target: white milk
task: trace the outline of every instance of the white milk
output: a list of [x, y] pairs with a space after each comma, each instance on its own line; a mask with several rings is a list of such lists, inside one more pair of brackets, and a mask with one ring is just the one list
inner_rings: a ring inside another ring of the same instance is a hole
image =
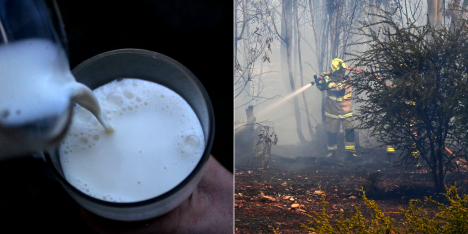
[[186, 178], [200, 160], [205, 147], [205, 141], [202, 128], [196, 115], [189, 105], [181, 96], [169, 89], [156, 83], [135, 79], [125, 79], [118, 81], [114, 81], [96, 89], [94, 93], [113, 126], [117, 129], [113, 134], [106, 134], [95, 119], [83, 107], [76, 106], [70, 130], [60, 147], [60, 158], [63, 171], [66, 178], [71, 184], [83, 192], [98, 199], [115, 202], [133, 202], [145, 200], [162, 194], [173, 188]]
[[108, 122], [105, 114], [101, 112], [100, 107], [89, 88], [81, 84], [76, 82], [70, 71], [66, 55], [61, 47], [45, 39], [29, 39], [0, 45], [0, 116], [4, 125], [19, 125], [46, 117], [55, 116], [63, 114], [67, 109], [71, 99], [82, 105], [92, 112], [109, 132], [113, 131], [112, 127]]

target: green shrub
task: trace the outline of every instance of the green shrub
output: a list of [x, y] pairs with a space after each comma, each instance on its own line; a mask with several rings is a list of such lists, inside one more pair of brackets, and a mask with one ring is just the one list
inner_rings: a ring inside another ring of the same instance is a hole
[[400, 214], [404, 216], [405, 221], [397, 223], [394, 219], [387, 216], [379, 209], [375, 201], [367, 199], [363, 189], [362, 199], [364, 203], [373, 213], [370, 219], [365, 218], [362, 214], [359, 206], [355, 206], [355, 213], [351, 211], [350, 218], [344, 218], [342, 210], [334, 225], [330, 224], [331, 215], [327, 214], [327, 209], [328, 203], [322, 194], [322, 209], [320, 213], [314, 212], [314, 215], [305, 214], [313, 220], [307, 225], [301, 223], [301, 225], [306, 231], [319, 234], [379, 234], [397, 234], [415, 233], [430, 234], [468, 234], [468, 195], [463, 195], [463, 199], [459, 196], [456, 186], [446, 188], [445, 196], [450, 204], [448, 205], [438, 202], [430, 198], [426, 199], [426, 203], [436, 204], [440, 211], [432, 216], [430, 216], [428, 211], [423, 206], [417, 207], [418, 200], [411, 200], [407, 210], [400, 207]]

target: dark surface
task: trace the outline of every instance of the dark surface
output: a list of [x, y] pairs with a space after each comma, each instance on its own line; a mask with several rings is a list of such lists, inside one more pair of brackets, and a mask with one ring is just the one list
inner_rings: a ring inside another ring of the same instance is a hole
[[59, 1], [57, 1], [61, 11], [68, 39], [70, 63], [71, 68], [96, 55], [107, 51], [125, 48], [133, 48], [151, 50], [169, 56], [187, 67], [201, 82], [209, 94], [215, 113], [215, 136], [212, 154], [223, 165], [232, 172], [233, 164], [233, 122], [232, 53], [232, 23], [233, 15], [231, 2], [227, 1], [185, 0], [173, 1], [137, 1], [130, 3], [123, 1], [96, 5], [96, 1]]
[[[189, 1], [106, 1], [107, 4], [96, 5], [96, 1], [71, 1], [57, 0], [65, 24], [69, 45], [70, 64], [72, 68], [87, 59], [106, 51], [125, 48], [134, 48], [150, 50], [169, 56], [187, 67], [204, 85], [210, 97], [215, 111], [216, 131], [212, 153], [222, 165], [232, 172], [233, 168], [233, 104], [232, 71], [232, 1], [207, 1], [201, 0]], [[38, 233], [44, 231], [48, 233], [91, 233], [79, 215], [79, 207], [53, 177], [49, 168], [43, 161], [28, 157], [0, 162], [0, 181], [2, 188], [0, 195], [0, 218], [3, 230], [7, 233]]]
[[39, 233], [44, 230], [47, 233], [89, 233], [89, 229], [79, 215], [79, 205], [66, 193], [57, 180], [55, 180], [51, 171], [46, 163], [40, 159], [26, 158], [20, 158], [0, 162], [0, 183], [2, 187], [0, 195], [0, 217], [3, 233]]

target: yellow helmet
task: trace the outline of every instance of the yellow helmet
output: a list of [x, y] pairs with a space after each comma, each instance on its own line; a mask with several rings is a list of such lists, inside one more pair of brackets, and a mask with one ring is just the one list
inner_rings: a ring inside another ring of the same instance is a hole
[[332, 72], [334, 72], [338, 70], [340, 70], [341, 67], [346, 68], [346, 64], [345, 63], [342, 59], [336, 58], [332, 61], [331, 66]]

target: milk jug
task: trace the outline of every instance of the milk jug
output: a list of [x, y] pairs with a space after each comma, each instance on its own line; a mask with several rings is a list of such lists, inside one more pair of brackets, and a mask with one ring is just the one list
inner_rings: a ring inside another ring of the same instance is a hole
[[10, 156], [32, 153], [56, 146], [64, 136], [71, 121], [71, 112], [75, 102], [92, 112], [108, 133], [114, 130], [101, 110], [99, 104], [89, 88], [75, 81], [68, 64], [66, 39], [57, 6], [54, 1], [0, 0], [0, 54], [0, 159]]

